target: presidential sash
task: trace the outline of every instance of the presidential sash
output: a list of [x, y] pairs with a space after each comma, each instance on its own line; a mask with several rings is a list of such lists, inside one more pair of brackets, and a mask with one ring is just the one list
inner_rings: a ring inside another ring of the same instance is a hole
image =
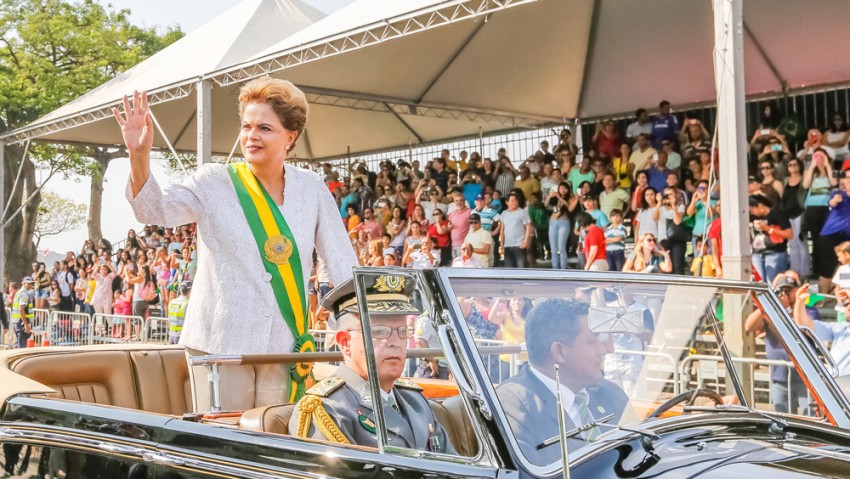
[[[246, 163], [228, 164], [228, 170], [246, 219], [254, 237], [265, 269], [271, 276], [271, 285], [282, 316], [295, 338], [293, 352], [315, 352], [315, 342], [309, 331], [309, 321], [307, 311], [306, 290], [298, 247], [290, 229], [279, 208], [265, 189], [258, 181]], [[304, 395], [307, 379], [311, 377], [312, 363], [295, 363], [290, 366], [289, 402], [294, 403]]]

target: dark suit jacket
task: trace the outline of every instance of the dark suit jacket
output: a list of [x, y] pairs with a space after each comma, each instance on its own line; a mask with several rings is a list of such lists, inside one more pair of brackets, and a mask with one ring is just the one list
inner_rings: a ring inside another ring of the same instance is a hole
[[[547, 465], [560, 459], [560, 446], [556, 443], [538, 450], [537, 445], [559, 434], [556, 397], [531, 371], [527, 364], [514, 376], [500, 385], [496, 391], [521, 450], [532, 464]], [[598, 384], [587, 388], [590, 412], [597, 419], [610, 414], [616, 415], [608, 424], [617, 424], [622, 416], [629, 399], [620, 388], [609, 381], [604, 380]], [[568, 447], [571, 451], [586, 444], [580, 436], [568, 439]], [[567, 431], [576, 427], [569, 415], [565, 415]], [[601, 432], [607, 430], [603, 425]]]

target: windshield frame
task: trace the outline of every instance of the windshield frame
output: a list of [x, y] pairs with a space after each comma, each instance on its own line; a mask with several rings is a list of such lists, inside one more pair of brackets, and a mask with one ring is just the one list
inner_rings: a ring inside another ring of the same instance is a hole
[[[445, 295], [458, 338], [461, 342], [465, 358], [456, 358], [467, 365], [472, 373], [473, 386], [481, 396], [504, 439], [510, 446], [512, 458], [526, 470], [535, 475], [550, 476], [562, 471], [560, 460], [544, 466], [531, 463], [520, 450], [520, 446], [510, 426], [482, 360], [474, 346], [474, 339], [463, 317], [453, 285], [456, 280], [504, 280], [613, 282], [649, 284], [662, 284], [666, 286], [698, 286], [750, 291], [757, 299], [783, 339], [792, 358], [798, 358], [795, 362], [811, 384], [812, 391], [828, 391], [832, 394], [817, 393], [835, 427], [850, 428], [850, 404], [798, 329], [792, 326], [794, 322], [781, 307], [778, 299], [766, 284], [719, 279], [671, 275], [657, 276], [633, 273], [621, 273], [562, 270], [520, 270], [500, 269], [497, 276], [490, 270], [442, 268], [435, 271]], [[591, 444], [570, 452], [570, 465], [576, 465], [598, 448]], [[735, 389], [741, 394], [742, 385], [737, 380]], [[677, 418], [654, 420], [666, 423]], [[724, 362], [730, 359], [724, 355]]]

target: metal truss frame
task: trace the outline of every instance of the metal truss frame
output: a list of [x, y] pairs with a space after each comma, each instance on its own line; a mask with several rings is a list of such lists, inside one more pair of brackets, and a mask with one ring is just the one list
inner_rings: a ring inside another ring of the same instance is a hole
[[[114, 105], [110, 105], [74, 114], [70, 116], [52, 121], [43, 125], [34, 125], [11, 132], [1, 138], [7, 144], [22, 143], [29, 139], [34, 139], [72, 128], [96, 122], [113, 116], [112, 109]], [[193, 94], [195, 87], [195, 82], [169, 87], [148, 93], [149, 105], [155, 105], [187, 97]]]
[[367, 25], [357, 29], [273, 54], [261, 59], [212, 73], [207, 78], [222, 86], [243, 82], [250, 79], [311, 62], [382, 43], [389, 40], [402, 37], [465, 20], [483, 16], [517, 6], [538, 1], [539, 0], [455, 0]]

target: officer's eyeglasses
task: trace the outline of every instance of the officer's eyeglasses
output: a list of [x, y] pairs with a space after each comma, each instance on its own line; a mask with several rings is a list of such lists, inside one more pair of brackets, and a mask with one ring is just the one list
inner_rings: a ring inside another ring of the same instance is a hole
[[[400, 339], [407, 339], [413, 335], [414, 329], [409, 326], [403, 326], [395, 328], [387, 326], [373, 326], [371, 329], [373, 339], [388, 339], [391, 337], [393, 330], [397, 331], [398, 335]], [[359, 329], [353, 329], [348, 332], [363, 332]]]

